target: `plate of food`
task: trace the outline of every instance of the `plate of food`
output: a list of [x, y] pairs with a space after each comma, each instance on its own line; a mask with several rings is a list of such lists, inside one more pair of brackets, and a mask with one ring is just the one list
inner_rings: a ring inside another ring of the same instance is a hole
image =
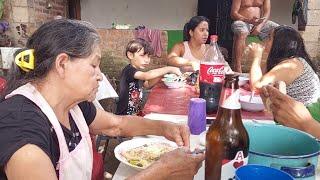
[[167, 87], [170, 88], [180, 88], [185, 86], [186, 82], [186, 76], [184, 75], [179, 76], [175, 74], [168, 74], [164, 75], [164, 78], [162, 78], [162, 80]]
[[145, 169], [160, 158], [161, 155], [167, 152], [169, 152], [177, 148], [178, 146], [173, 142], [165, 139], [155, 138], [136, 138], [131, 140], [125, 141], [120, 144], [114, 149], [115, 157], [121, 162], [129, 166], [135, 168], [133, 169], [141, 170]]

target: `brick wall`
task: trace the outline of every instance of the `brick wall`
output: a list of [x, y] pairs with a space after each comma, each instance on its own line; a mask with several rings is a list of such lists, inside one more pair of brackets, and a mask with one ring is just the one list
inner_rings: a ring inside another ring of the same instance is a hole
[[[101, 45], [102, 53], [101, 70], [108, 75], [111, 79], [115, 79], [116, 82], [118, 82], [120, 75], [121, 71], [129, 62], [124, 53], [125, 52], [125, 48], [127, 44], [130, 40], [134, 39], [134, 30], [127, 30], [105, 29], [97, 29], [101, 37], [102, 41]], [[164, 48], [163, 49], [160, 57], [152, 57], [151, 59], [150, 66], [147, 68], [150, 69], [160, 67], [166, 65], [167, 47], [167, 32], [163, 31], [161, 35], [161, 42]]]
[[45, 22], [49, 20], [53, 19], [54, 16], [59, 15], [65, 17], [67, 12], [67, 0], [4, 0], [4, 12], [3, 19], [9, 22], [10, 26], [10, 30], [6, 33], [11, 37], [12, 42], [12, 46], [24, 46], [27, 39], [37, 28]]
[[302, 37], [303, 37], [305, 42], [306, 48], [309, 54], [314, 62], [318, 67], [318, 70], [320, 66], [319, 60], [320, 62], [320, 19], [319, 21], [320, 13], [320, 0], [309, 0], [308, 9], [308, 22], [305, 31], [301, 31]]

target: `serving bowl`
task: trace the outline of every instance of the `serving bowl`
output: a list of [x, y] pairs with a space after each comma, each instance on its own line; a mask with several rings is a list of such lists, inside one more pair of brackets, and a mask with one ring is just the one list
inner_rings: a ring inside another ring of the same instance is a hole
[[180, 88], [185, 86], [186, 82], [186, 81], [185, 77], [181, 76], [177, 76], [176, 74], [168, 74], [164, 75], [164, 78], [162, 78], [162, 80], [167, 87], [170, 88]]
[[180, 81], [168, 80], [164, 78], [162, 80], [167, 87], [170, 88], [180, 88], [185, 86], [185, 82], [184, 81]]
[[247, 111], [257, 112], [259, 111], [263, 111], [265, 107], [261, 98], [259, 95], [254, 95], [251, 100], [251, 95], [243, 95], [245, 96], [240, 96], [240, 100], [241, 108]]

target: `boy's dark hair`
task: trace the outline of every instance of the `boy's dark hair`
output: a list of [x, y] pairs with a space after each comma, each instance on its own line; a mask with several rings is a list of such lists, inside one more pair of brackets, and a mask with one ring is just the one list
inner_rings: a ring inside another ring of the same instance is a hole
[[153, 48], [150, 45], [146, 40], [139, 38], [132, 40], [127, 44], [125, 54], [127, 58], [129, 58], [127, 54], [129, 52], [131, 52], [133, 54], [140, 51], [143, 47], [144, 51], [144, 54], [152, 55], [154, 52]]

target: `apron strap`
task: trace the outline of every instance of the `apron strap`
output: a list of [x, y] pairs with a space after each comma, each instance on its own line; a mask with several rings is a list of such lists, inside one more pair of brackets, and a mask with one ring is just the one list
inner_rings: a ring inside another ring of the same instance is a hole
[[53, 110], [41, 94], [37, 91], [35, 87], [29, 83], [26, 84], [18, 88], [5, 97], [6, 99], [11, 97], [15, 95], [22, 95], [34, 102], [48, 118], [54, 129], [57, 135], [59, 144], [60, 154], [60, 160], [62, 160], [67, 157], [68, 153], [69, 155], [69, 150], [67, 146], [65, 137], [60, 124]]

